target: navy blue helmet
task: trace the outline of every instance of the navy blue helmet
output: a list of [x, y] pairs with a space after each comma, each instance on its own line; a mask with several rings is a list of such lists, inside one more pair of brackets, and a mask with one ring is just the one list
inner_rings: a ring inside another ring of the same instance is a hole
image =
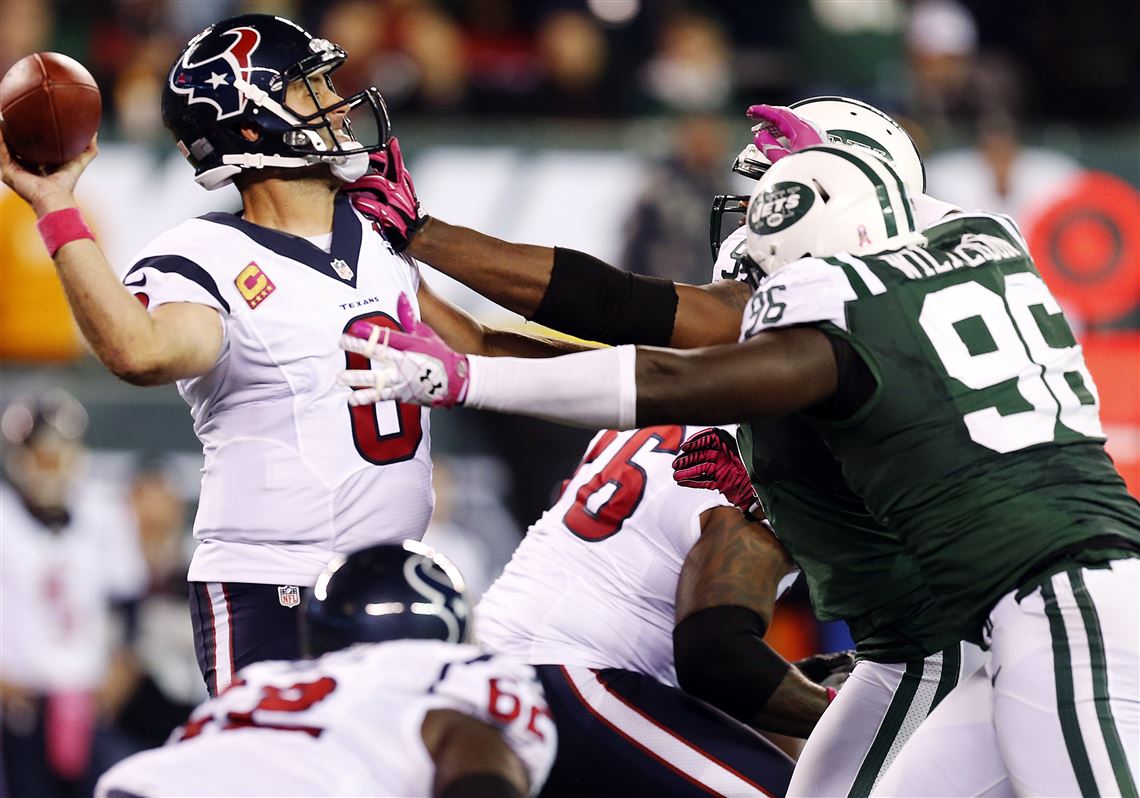
[[462, 578], [451, 562], [431, 548], [417, 541], [407, 540], [400, 544], [376, 545], [333, 560], [322, 574], [304, 604], [301, 619], [302, 651], [307, 656], [313, 657], [360, 642], [379, 642], [401, 639], [434, 639], [457, 643], [468, 641], [471, 622], [471, 608]]
[[[265, 14], [246, 14], [216, 23], [193, 38], [172, 65], [162, 96], [163, 123], [174, 134], [179, 150], [196, 169], [196, 180], [209, 190], [228, 184], [240, 170], [273, 167], [296, 168], [326, 161], [338, 177], [351, 182], [367, 170], [367, 154], [385, 147], [391, 132], [386, 108], [379, 92], [373, 87], [323, 108], [313, 88], [314, 81], [325, 81], [331, 90], [331, 74], [348, 58], [344, 50], [283, 18]], [[317, 110], [312, 113], [300, 113], [286, 105], [286, 86], [303, 79]], [[346, 115], [343, 126], [329, 115], [346, 109], [350, 116], [357, 108], [372, 112], [357, 119], [359, 127], [369, 127], [369, 145], [357, 140]], [[243, 135], [243, 127], [256, 135]]]

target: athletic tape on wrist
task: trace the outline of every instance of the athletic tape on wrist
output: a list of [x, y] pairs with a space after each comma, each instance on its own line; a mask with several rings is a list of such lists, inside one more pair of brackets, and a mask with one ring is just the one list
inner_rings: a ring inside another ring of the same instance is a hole
[[79, 209], [72, 207], [48, 213], [37, 221], [37, 228], [50, 256], [54, 258], [59, 249], [66, 244], [79, 239], [87, 239], [94, 240], [95, 236], [87, 225]]

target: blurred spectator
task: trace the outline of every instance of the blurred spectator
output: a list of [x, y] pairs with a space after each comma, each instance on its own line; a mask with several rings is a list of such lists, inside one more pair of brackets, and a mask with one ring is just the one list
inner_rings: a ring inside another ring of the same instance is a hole
[[163, 744], [170, 733], [206, 695], [195, 655], [192, 628], [186, 621], [188, 602], [186, 583], [189, 535], [187, 524], [187, 502], [161, 460], [148, 459], [141, 462], [130, 482], [129, 497], [147, 570], [147, 589], [128, 609], [130, 651], [132, 668], [117, 726], [135, 748], [150, 748]]
[[1080, 171], [1080, 165], [1067, 155], [1046, 149], [1024, 146], [1019, 140], [1015, 124], [1011, 118], [1001, 113], [983, 117], [978, 124], [976, 140], [972, 147], [940, 153], [927, 159], [926, 164], [928, 186], [931, 194], [968, 210], [980, 209], [1008, 214], [1024, 224], [1036, 206], [1046, 204], [1058, 195]]
[[906, 18], [906, 3], [902, 0], [874, 0], [870, 2], [836, 2], [832, 0], [807, 0], [782, 12], [799, 16], [794, 45], [788, 55], [798, 87], [793, 86], [792, 98], [835, 94], [873, 99], [875, 105], [889, 105], [901, 93], [902, 34]]
[[681, 111], [714, 111], [723, 109], [731, 97], [733, 81], [729, 43], [722, 28], [711, 18], [690, 12], [680, 12], [666, 19], [658, 36], [657, 50], [645, 65], [643, 75], [644, 87], [648, 97], [659, 107]]
[[728, 176], [726, 158], [724, 125], [718, 119], [690, 115], [677, 123], [672, 156], [655, 168], [630, 218], [622, 265], [628, 271], [700, 285], [708, 282], [711, 268], [709, 248], [709, 210], [712, 196], [723, 192]]
[[75, 399], [59, 389], [34, 396], [15, 397], [0, 417], [3, 446], [3, 481], [0, 485], [0, 526], [3, 530], [4, 555], [0, 562], [0, 717], [2, 732], [3, 772], [8, 795], [41, 797], [90, 795], [97, 775], [126, 752], [114, 749], [114, 738], [106, 726], [121, 704], [122, 663], [113, 633], [111, 604], [140, 594], [145, 581], [144, 567], [132, 526], [119, 499], [98, 492], [81, 479], [87, 413]]
[[542, 84], [538, 89], [539, 111], [550, 114], [598, 114], [602, 112], [601, 102], [604, 96], [599, 87], [606, 68], [608, 56], [604, 34], [593, 18], [579, 11], [556, 11], [543, 20], [536, 35], [536, 51]]
[[1002, 53], [979, 51], [977, 26], [971, 12], [956, 0], [920, 0], [913, 8], [907, 25], [906, 41], [910, 78], [909, 115], [926, 128], [928, 133], [936, 138], [944, 136], [958, 126], [971, 124], [973, 120], [1020, 113], [1022, 103], [1016, 73], [1006, 56]]
[[445, 12], [431, 4], [422, 4], [409, 9], [401, 19], [401, 36], [403, 49], [409, 54], [416, 68], [416, 105], [423, 111], [448, 111], [460, 108], [467, 98], [467, 74], [463, 33], [453, 19]]

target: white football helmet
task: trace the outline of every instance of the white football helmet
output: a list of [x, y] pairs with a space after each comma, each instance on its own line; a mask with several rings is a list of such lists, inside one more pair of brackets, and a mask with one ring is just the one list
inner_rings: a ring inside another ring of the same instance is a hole
[[[871, 105], [854, 99], [837, 96], [819, 96], [798, 101], [788, 106], [830, 141], [868, 150], [890, 161], [896, 168], [912, 195], [925, 193], [926, 183], [924, 163], [916, 146], [908, 133], [889, 116]], [[710, 219], [710, 239], [714, 262], [717, 257], [722, 240], [723, 216], [735, 212], [745, 197], [725, 194], [715, 196]], [[739, 154], [732, 168], [733, 172], [758, 180], [771, 168], [771, 162], [751, 141]]]
[[925, 168], [920, 154], [910, 135], [892, 118], [871, 105], [850, 98], [835, 96], [821, 96], [798, 101], [788, 106], [798, 115], [815, 126], [833, 142], [866, 149], [891, 161], [912, 193], [925, 193], [926, 183]]
[[898, 171], [886, 161], [870, 154], [864, 149], [832, 144], [809, 148], [785, 157], [770, 168], [754, 189], [747, 211], [746, 252], [760, 279], [803, 257], [824, 257], [844, 252], [859, 255], [921, 243], [925, 239], [916, 230], [914, 207], [907, 188]]

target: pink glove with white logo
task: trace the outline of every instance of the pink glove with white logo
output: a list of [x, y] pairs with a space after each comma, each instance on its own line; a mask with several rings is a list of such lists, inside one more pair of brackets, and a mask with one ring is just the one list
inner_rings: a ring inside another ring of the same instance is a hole
[[709, 428], [694, 434], [681, 444], [681, 452], [672, 463], [675, 481], [682, 486], [718, 490], [733, 504], [742, 510], [748, 511], [757, 504], [757, 497], [735, 441], [729, 433], [719, 428]]
[[338, 384], [355, 389], [349, 398], [349, 405], [358, 406], [391, 400], [434, 407], [450, 407], [464, 402], [469, 384], [469, 367], [467, 357], [451, 350], [430, 326], [416, 319], [410, 301], [402, 292], [398, 301], [397, 315], [403, 331], [382, 327], [363, 321], [354, 322], [340, 341], [340, 347], [346, 351], [363, 354], [380, 367], [368, 370], [345, 370], [338, 375]]
[[826, 142], [826, 138], [814, 125], [798, 116], [790, 108], [767, 105], [753, 105], [746, 112], [748, 117], [760, 123], [753, 127], [755, 146], [773, 163], [794, 152]]
[[359, 212], [376, 221], [396, 252], [404, 252], [414, 236], [429, 218], [421, 209], [410, 174], [404, 163], [397, 138], [392, 137], [386, 148], [372, 154], [369, 159], [372, 171], [341, 189], [349, 194], [352, 203]]

